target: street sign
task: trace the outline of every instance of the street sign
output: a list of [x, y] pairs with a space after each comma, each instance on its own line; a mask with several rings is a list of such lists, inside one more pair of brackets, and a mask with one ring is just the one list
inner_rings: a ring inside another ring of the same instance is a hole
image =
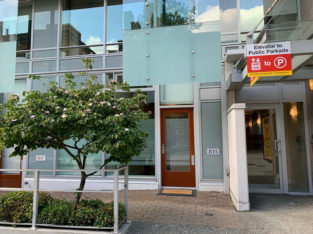
[[248, 72], [248, 77], [276, 76], [292, 75], [291, 53], [290, 42], [274, 42], [276, 43], [258, 44], [250, 44], [246, 45], [247, 66]]

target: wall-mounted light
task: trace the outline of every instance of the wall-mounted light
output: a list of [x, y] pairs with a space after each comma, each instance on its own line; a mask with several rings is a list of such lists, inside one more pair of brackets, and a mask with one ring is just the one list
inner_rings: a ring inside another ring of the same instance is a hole
[[259, 112], [258, 115], [257, 121], [256, 121], [259, 127], [261, 126], [261, 116]]
[[252, 120], [250, 116], [250, 119], [248, 123], [248, 125], [250, 128], [251, 130], [252, 126]]
[[291, 106], [289, 114], [290, 114], [291, 118], [295, 121], [297, 120], [298, 114], [297, 104], [295, 103], [291, 103]]
[[312, 92], [313, 90], [313, 79], [309, 79], [309, 87]]

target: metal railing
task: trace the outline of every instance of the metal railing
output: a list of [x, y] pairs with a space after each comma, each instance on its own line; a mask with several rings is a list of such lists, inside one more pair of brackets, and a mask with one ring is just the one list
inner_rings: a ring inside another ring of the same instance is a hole
[[[8, 173], [17, 172], [34, 173], [34, 178], [33, 189], [23, 188], [8, 188], [0, 187], [0, 192], [5, 192], [24, 191], [33, 192], [32, 217], [31, 229], [35, 229], [40, 226], [50, 227], [66, 227], [61, 225], [39, 224], [37, 222], [38, 212], [38, 208], [39, 192], [54, 192], [75, 193], [79, 192], [84, 193], [91, 192], [106, 193], [113, 190], [81, 190], [83, 191], [75, 190], [63, 190], [59, 189], [55, 190], [45, 189], [40, 189], [40, 172], [49, 172], [53, 171], [58, 172], [89, 172], [106, 172], [113, 173], [113, 184], [114, 182], [113, 193], [114, 223], [113, 227], [102, 227], [105, 229], [111, 229], [114, 233], [118, 233], [120, 227], [123, 223], [128, 222], [128, 173], [129, 169], [128, 166], [122, 166], [115, 169], [106, 169], [96, 170], [92, 169], [76, 170], [62, 169], [58, 170], [40, 169], [0, 169], [0, 174], [4, 172]], [[121, 171], [124, 171], [124, 194], [125, 218], [123, 222], [119, 224], [119, 201], [118, 197], [119, 189], [119, 176]], [[72, 226], [73, 228], [77, 228], [100, 229], [95, 227], [89, 226], [80, 226], [78, 227]], [[7, 224], [16, 225], [19, 223], [0, 222], [0, 224]], [[88, 181], [87, 178], [86, 185]], [[24, 223], [23, 225], [28, 225]]]

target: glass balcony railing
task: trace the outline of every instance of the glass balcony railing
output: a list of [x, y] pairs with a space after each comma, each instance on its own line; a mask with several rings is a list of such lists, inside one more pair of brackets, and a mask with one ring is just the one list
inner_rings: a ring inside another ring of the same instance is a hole
[[123, 59], [124, 77], [127, 82], [134, 86], [139, 85], [145, 86], [148, 85], [158, 85], [171, 84], [200, 82], [211, 82], [220, 81], [221, 77], [221, 63], [220, 65], [221, 56], [220, 35], [219, 22], [202, 23], [144, 29], [124, 31], [124, 39], [123, 44], [124, 50]]
[[286, 22], [275, 24], [271, 24], [266, 26], [264, 29], [266, 39], [265, 42], [283, 41], [287, 41], [304, 40], [312, 39], [313, 35], [313, 21], [294, 21], [290, 22]]

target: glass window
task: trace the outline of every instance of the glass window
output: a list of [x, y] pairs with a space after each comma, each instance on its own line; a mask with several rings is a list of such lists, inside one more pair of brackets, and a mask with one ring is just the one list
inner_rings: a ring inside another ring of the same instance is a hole
[[34, 27], [34, 32], [33, 44], [34, 48], [43, 48], [56, 47], [57, 43], [58, 21], [58, 0], [52, 0], [48, 1], [44, 0], [35, 0], [35, 4]]
[[[248, 32], [254, 28], [263, 17], [264, 13], [263, 2], [263, 0], [253, 0], [255, 1], [247, 0], [241, 0], [240, 3], [240, 24], [241, 32]], [[262, 29], [262, 28], [264, 24], [263, 22], [259, 25], [258, 30]]]
[[105, 76], [105, 84], [108, 84], [113, 81], [113, 80], [119, 84], [121, 84], [123, 81], [123, 74], [119, 73], [106, 73]]
[[0, 92], [12, 92], [14, 88], [15, 67], [16, 59], [16, 40], [17, 22], [18, 4], [18, 0], [2, 0], [0, 3], [0, 52], [1, 50], [0, 57], [0, 69], [1, 73], [0, 86]]
[[[29, 152], [28, 161], [28, 169], [48, 169], [52, 170], [54, 167], [54, 149], [52, 149], [40, 148]], [[47, 171], [49, 172], [42, 172], [39, 174], [44, 175], [53, 175], [53, 172], [51, 171]]]
[[19, 0], [18, 11], [18, 17], [17, 24], [18, 22], [17, 29], [17, 50], [30, 50], [31, 36], [31, 32], [32, 12], [32, 2], [30, 1], [25, 1]]
[[17, 17], [18, 1], [16, 0], [2, 0], [4, 1], [0, 1], [0, 42], [7, 41], [14, 41], [16, 40], [17, 26]]
[[43, 50], [33, 51], [33, 58], [43, 58], [52, 57], [56, 57], [56, 50], [54, 49], [52, 50]]
[[[80, 58], [76, 58], [78, 59], [64, 59], [60, 60], [60, 70], [64, 71], [79, 70], [85, 70], [86, 68], [84, 64], [82, 59]], [[96, 57], [91, 59], [93, 59], [93, 61], [92, 65], [94, 69], [98, 68], [102, 68], [103, 66], [102, 57]]]
[[123, 32], [123, 2], [120, 0], [108, 0], [107, 3], [107, 33], [106, 44], [114, 44], [112, 45], [111, 45], [106, 48], [109, 53], [112, 52], [121, 51], [122, 47], [115, 43], [120, 43], [122, 42]]
[[16, 74], [21, 74], [30, 72], [29, 71], [29, 63], [27, 62], [23, 63], [16, 63], [16, 71], [15, 69]]
[[[219, 21], [220, 19], [220, 13], [219, 0], [196, 0], [198, 1], [194, 1], [194, 8], [193, 6], [194, 11], [193, 13], [195, 18], [195, 22], [198, 23], [208, 22], [213, 21]], [[192, 18], [191, 20], [192, 24], [194, 22]]]
[[55, 83], [56, 81], [56, 77], [42, 77], [38, 80], [32, 80], [32, 85], [31, 89], [33, 90], [37, 90], [41, 92], [45, 92], [47, 91], [49, 87], [49, 83], [54, 81]]
[[106, 56], [106, 61], [105, 59], [106, 66], [104, 67], [109, 68], [119, 68], [123, 66], [122, 63], [123, 59], [122, 55], [119, 55], [115, 56]]
[[167, 85], [161, 85], [160, 88], [160, 101], [161, 105], [174, 104], [193, 104], [194, 99], [193, 94], [194, 96], [193, 90], [193, 86], [192, 82], [187, 84], [183, 84]]
[[[148, 97], [147, 103], [143, 107], [144, 112], [150, 112], [149, 119], [145, 120], [141, 122], [142, 129], [149, 133], [148, 137], [146, 141], [146, 147], [139, 156], [135, 156], [129, 164], [129, 175], [142, 176], [155, 176], [155, 127], [154, 96], [154, 92], [150, 91], [151, 92], [145, 92]], [[120, 97], [125, 97], [133, 95], [132, 93], [124, 93], [119, 94]], [[108, 168], [113, 165], [120, 165], [116, 162], [112, 162], [108, 164]], [[106, 173], [106, 176], [112, 176], [112, 173]]]
[[[9, 157], [9, 156], [13, 151], [13, 149], [11, 147], [10, 149], [4, 148], [2, 154], [2, 162], [1, 168], [4, 169], [20, 169], [21, 163], [20, 157], [17, 156], [13, 157]], [[5, 171], [1, 173], [4, 174], [19, 174], [19, 172], [17, 171]]]
[[146, 15], [147, 11], [151, 11], [148, 4], [147, 7], [144, 0], [124, 0], [123, 3], [124, 24], [124, 30], [129, 30], [142, 29], [146, 28], [146, 22], [150, 22], [150, 18], [146, 19]]
[[[82, 83], [84, 83], [86, 79], [86, 76], [74, 75], [75, 76], [74, 81], [75, 83], [76, 81], [77, 87], [75, 88], [80, 89], [82, 87]], [[60, 79], [60, 84], [59, 82], [60, 87], [64, 87], [65, 85], [65, 80], [64, 76], [61, 76]], [[102, 75], [98, 74], [92, 74], [95, 75], [97, 77], [97, 81], [100, 83], [102, 83]], [[91, 75], [90, 73], [89, 75]]]
[[[220, 10], [221, 14], [220, 18], [221, 22], [221, 31], [222, 33], [229, 32], [237, 32], [238, 30], [237, 17], [238, 17], [236, 0], [220, 0]], [[236, 38], [237, 40], [239, 39], [237, 38]]]
[[222, 139], [222, 133], [221, 110], [221, 106], [220, 102], [213, 102], [211, 103], [201, 103], [201, 127], [202, 149], [202, 162], [203, 170], [202, 168], [203, 179], [223, 179], [223, 162]]
[[[272, 0], [253, 0], [255, 1], [247, 0], [240, 0], [240, 22], [241, 32], [248, 32], [254, 28], [263, 17], [265, 13], [271, 6], [273, 2]], [[279, 1], [272, 10], [265, 18], [263, 22], [262, 21], [256, 30], [260, 30], [265, 26], [263, 25], [269, 23], [272, 24], [276, 24], [281, 22], [296, 21], [298, 18], [298, 13], [297, 0], [291, 0], [287, 1]]]
[[41, 61], [33, 62], [32, 67], [33, 65], [33, 72], [43, 72], [56, 71], [56, 61], [52, 60], [51, 61], [47, 60], [48, 61]]
[[[57, 169], [64, 169], [75, 170], [79, 169], [76, 162], [68, 155], [66, 151], [62, 150], [58, 150], [57, 153]], [[90, 154], [87, 156], [86, 165], [85, 169], [98, 169], [101, 167], [102, 163], [102, 153], [100, 152], [96, 154]], [[80, 175], [80, 172], [63, 171], [55, 173], [58, 175]], [[74, 144], [73, 140], [69, 140], [65, 142], [67, 143], [65, 144], [73, 145], [75, 145]], [[78, 143], [79, 147], [83, 145], [84, 143], [83, 139], [81, 142], [82, 143]], [[75, 149], [70, 151], [75, 154], [77, 153]], [[99, 176], [102, 173], [98, 173]]]
[[305, 136], [305, 121], [304, 116], [303, 103], [283, 103], [284, 114], [285, 136], [286, 152], [287, 166], [288, 184], [288, 188], [289, 192], [309, 192], [308, 172], [306, 143]]
[[161, 1], [157, 1], [157, 26], [166, 26], [179, 25], [188, 24], [189, 22], [189, 0], [165, 0]]
[[69, 56], [82, 55], [99, 54], [103, 54], [104, 52], [103, 46], [82, 46], [84, 47], [67, 48], [61, 49], [60, 52], [60, 56], [62, 57]]
[[87, 45], [103, 44], [103, 31], [104, 13], [103, 0], [95, 0], [91, 1], [85, 0], [63, 0], [62, 23], [62, 46]]

